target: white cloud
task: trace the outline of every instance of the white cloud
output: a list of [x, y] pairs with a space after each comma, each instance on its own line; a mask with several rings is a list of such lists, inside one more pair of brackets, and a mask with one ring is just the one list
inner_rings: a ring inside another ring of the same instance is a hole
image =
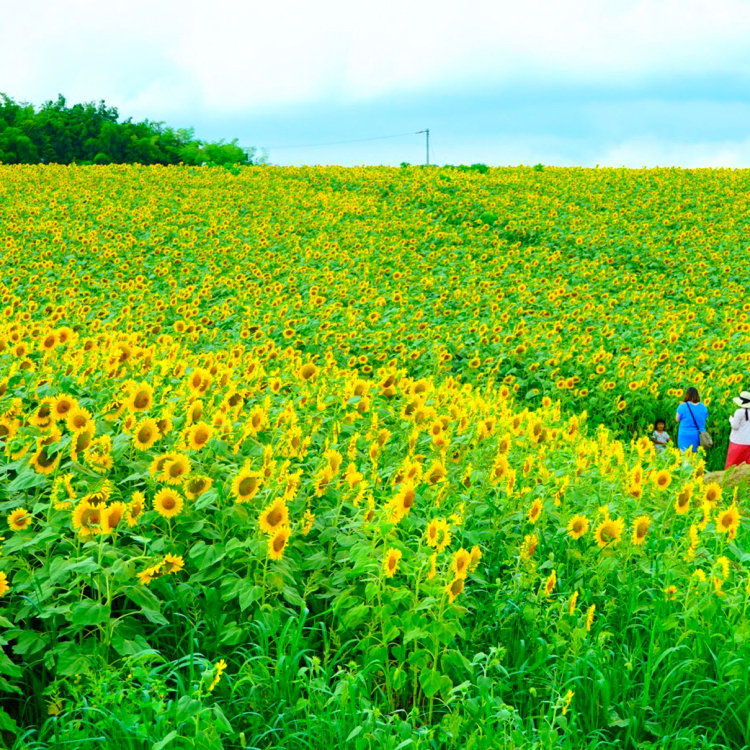
[[742, 168], [750, 168], [750, 137], [742, 140], [677, 143], [652, 136], [643, 136], [627, 139], [606, 149], [597, 160], [600, 166], [626, 167], [634, 168], [678, 165], [685, 168], [713, 167]]
[[0, 28], [0, 82], [9, 95], [37, 102], [63, 92], [72, 100], [104, 98], [133, 116], [165, 116], [197, 107], [218, 113], [260, 110], [271, 106], [320, 100], [361, 101], [389, 93], [478, 87], [533, 78], [575, 81], [638, 81], [645, 78], [715, 73], [750, 76], [746, 42], [750, 34], [750, 4], [744, 0], [608, 0], [528, 1], [468, 0], [443, 6], [427, 0], [381, 0], [377, 3], [336, 0], [284, 0], [257, 4], [223, 0], [173, 1], [29, 0], [4, 8]]

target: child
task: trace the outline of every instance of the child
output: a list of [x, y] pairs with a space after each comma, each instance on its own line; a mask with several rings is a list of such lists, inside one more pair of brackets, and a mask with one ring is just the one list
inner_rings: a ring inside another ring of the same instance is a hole
[[670, 436], [665, 430], [665, 420], [660, 419], [655, 422], [655, 429], [652, 434], [651, 438], [655, 446], [656, 451], [660, 452], [664, 451], [670, 441]]

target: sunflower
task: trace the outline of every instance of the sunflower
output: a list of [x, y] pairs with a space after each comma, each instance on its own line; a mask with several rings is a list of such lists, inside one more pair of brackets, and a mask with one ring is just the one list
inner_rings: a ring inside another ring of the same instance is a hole
[[76, 399], [66, 394], [62, 394], [55, 398], [52, 404], [52, 416], [57, 421], [64, 419], [70, 414], [77, 405]]
[[162, 488], [155, 496], [153, 500], [153, 507], [161, 516], [168, 519], [177, 516], [182, 511], [184, 504], [184, 498], [177, 492], [170, 488]]
[[150, 449], [160, 437], [160, 433], [158, 425], [155, 419], [151, 418], [147, 418], [140, 421], [135, 427], [133, 433], [133, 444], [137, 450], [146, 451]]
[[464, 591], [465, 579], [456, 577], [444, 588], [448, 597], [449, 603], [453, 603], [458, 596]]
[[661, 469], [652, 474], [652, 480], [657, 490], [662, 491], [666, 490], [670, 485], [672, 478], [671, 472], [667, 469]]
[[133, 492], [133, 494], [126, 513], [126, 520], [129, 527], [134, 527], [137, 523], [138, 520], [144, 509], [146, 500], [144, 494], [139, 491]]
[[544, 590], [547, 597], [551, 596], [557, 584], [557, 578], [555, 569], [553, 569], [548, 577], [545, 582]]
[[451, 568], [454, 572], [456, 578], [465, 578], [468, 572], [469, 567], [471, 563], [471, 553], [464, 548], [460, 548], [454, 555], [451, 564]]
[[112, 444], [111, 437], [106, 434], [93, 439], [84, 450], [84, 459], [89, 466], [96, 471], [105, 471], [113, 467], [113, 462], [111, 454], [112, 448]]
[[310, 532], [312, 528], [315, 518], [315, 514], [308, 508], [305, 512], [303, 520], [303, 525], [301, 530], [302, 536], [307, 536]]
[[25, 529], [30, 525], [32, 518], [26, 509], [21, 507], [10, 512], [6, 518], [9, 528], [14, 531], [20, 531]]
[[593, 624], [595, 611], [597, 605], [593, 604], [588, 608], [585, 626], [586, 630], [590, 631]]
[[154, 578], [158, 577], [161, 573], [162, 564], [160, 563], [156, 565], [147, 567], [147, 568], [137, 574], [137, 578], [142, 585], [148, 585]]
[[324, 457], [327, 461], [328, 465], [334, 476], [338, 473], [342, 464], [343, 458], [342, 454], [338, 451], [329, 449], [325, 452]]
[[289, 540], [290, 534], [290, 529], [287, 527], [280, 527], [268, 540], [268, 557], [273, 560], [281, 560]]
[[215, 664], [214, 669], [215, 671], [212, 680], [207, 689], [207, 692], [211, 693], [219, 682], [227, 666], [227, 662], [223, 659], [221, 659]]
[[48, 331], [42, 339], [41, 344], [41, 349], [46, 353], [51, 352], [55, 347], [57, 343], [57, 337], [54, 331]]
[[149, 467], [149, 472], [152, 476], [162, 478], [161, 476], [164, 471], [166, 464], [174, 458], [178, 454], [172, 453], [166, 453], [158, 456], [153, 459]]
[[180, 485], [191, 471], [191, 463], [187, 456], [175, 452], [170, 458], [170, 460], [165, 463], [163, 471], [163, 479], [169, 484]]
[[505, 455], [499, 453], [496, 457], [492, 465], [489, 478], [490, 484], [495, 485], [507, 476], [510, 466], [508, 461]]
[[481, 549], [477, 545], [473, 545], [471, 551], [471, 557], [469, 567], [469, 572], [473, 572], [478, 566], [482, 556]]
[[105, 479], [95, 490], [85, 495], [82, 499], [86, 501], [93, 506], [100, 506], [106, 504], [112, 494], [113, 488], [112, 483]]
[[564, 717], [568, 710], [575, 693], [569, 688], [565, 696], [561, 711], [561, 712]]
[[41, 429], [45, 429], [51, 425], [53, 419], [52, 412], [53, 398], [47, 397], [42, 400], [33, 415], [29, 418], [28, 422]]
[[158, 419], [157, 424], [158, 429], [161, 437], [166, 436], [172, 429], [173, 425], [171, 417], [167, 412]]
[[213, 480], [209, 477], [205, 475], [192, 475], [185, 480], [183, 489], [190, 500], [198, 497], [207, 491], [212, 486]]
[[234, 478], [231, 487], [231, 492], [235, 497], [235, 501], [239, 503], [250, 502], [260, 489], [261, 485], [261, 475], [257, 472], [251, 471], [247, 464], [243, 468]]
[[210, 439], [213, 433], [212, 427], [204, 422], [200, 421], [191, 426], [187, 432], [186, 439], [190, 448], [197, 451], [204, 447]]
[[714, 564], [714, 568], [717, 566], [721, 568], [721, 577], [723, 581], [729, 577], [730, 569], [730, 561], [726, 556], [722, 555], [717, 558]]
[[587, 533], [589, 526], [589, 522], [586, 516], [582, 515], [576, 515], [570, 519], [567, 525], [567, 533], [574, 539], [579, 539]]
[[676, 513], [681, 515], [687, 513], [690, 508], [691, 499], [693, 488], [692, 484], [686, 483], [677, 495], [675, 501], [675, 509]]
[[73, 434], [70, 447], [70, 457], [72, 461], [77, 462], [80, 453], [85, 452], [92, 443], [94, 438], [94, 427], [92, 424], [91, 426], [83, 430], [78, 431]]
[[151, 407], [154, 401], [153, 388], [150, 384], [143, 382], [133, 387], [125, 403], [130, 412], [139, 412], [147, 410]]
[[443, 523], [442, 519], [434, 519], [429, 522], [426, 531], [426, 539], [428, 546], [435, 548], [439, 542]]
[[117, 501], [102, 509], [101, 520], [101, 525], [103, 532], [108, 533], [113, 532], [126, 514], [128, 510], [128, 505], [122, 501]]
[[414, 504], [416, 497], [414, 486], [406, 481], [391, 502], [392, 506], [392, 518], [393, 522], [397, 523], [409, 513]]
[[37, 474], [47, 475], [53, 473], [57, 467], [61, 457], [60, 453], [49, 454], [45, 446], [41, 446], [29, 459], [29, 463]]
[[715, 505], [722, 495], [722, 489], [720, 485], [716, 482], [712, 482], [705, 486], [705, 497], [708, 502], [715, 506]]
[[10, 588], [7, 581], [7, 577], [4, 572], [0, 571], [0, 597], [4, 596], [8, 592]]
[[264, 533], [271, 535], [275, 533], [280, 527], [289, 525], [289, 514], [287, 505], [283, 499], [277, 499], [266, 507], [258, 516], [258, 522], [261, 529]]
[[352, 462], [348, 464], [344, 477], [344, 479], [351, 489], [355, 489], [364, 479], [364, 474], [358, 471], [355, 464]]
[[629, 476], [632, 483], [637, 484], [641, 484], [643, 477], [643, 469], [641, 465], [637, 463], [630, 472]]
[[15, 435], [21, 425], [20, 420], [14, 419], [7, 415], [0, 418], [0, 440], [8, 444]]
[[81, 432], [93, 427], [93, 419], [91, 413], [86, 409], [79, 406], [74, 406], [68, 413], [65, 420], [67, 428], [72, 432]]
[[186, 424], [191, 425], [197, 422], [201, 419], [204, 408], [203, 402], [198, 399], [189, 404], [186, 410]]
[[94, 505], [84, 498], [77, 504], [72, 513], [72, 521], [73, 529], [79, 532], [80, 535], [84, 537], [101, 533], [102, 515], [102, 509], [99, 505]]
[[573, 616], [575, 613], [579, 592], [575, 590], [570, 597], [568, 603], [568, 612], [569, 616]]
[[435, 484], [446, 477], [446, 470], [441, 461], [435, 461], [426, 472], [425, 479], [431, 486]]
[[437, 573], [437, 557], [438, 557], [437, 553], [434, 553], [429, 556], [430, 565], [430, 569], [427, 574], [427, 580], [433, 580]]
[[306, 382], [313, 381], [316, 377], [318, 373], [318, 369], [316, 365], [311, 362], [307, 362], [300, 367], [297, 374], [300, 379]]
[[641, 484], [635, 482], [631, 482], [628, 488], [628, 494], [636, 499], [640, 499], [643, 492], [643, 488]]
[[71, 508], [71, 502], [75, 497], [75, 492], [72, 486], [73, 474], [67, 474], [58, 476], [53, 483], [51, 494], [54, 510], [65, 510]]
[[521, 548], [520, 553], [521, 559], [528, 560], [535, 555], [538, 546], [539, 539], [536, 534], [529, 534], [525, 536]]
[[718, 513], [716, 520], [716, 530], [720, 533], [725, 533], [737, 529], [740, 522], [741, 514], [735, 502], [730, 507], [725, 510]]
[[528, 519], [530, 523], [534, 524], [538, 521], [542, 513], [543, 505], [542, 503], [537, 497], [532, 504], [528, 512]]
[[166, 553], [161, 564], [165, 574], [175, 574], [183, 569], [185, 565], [184, 558], [170, 553]]
[[401, 551], [395, 548], [389, 548], [385, 554], [383, 564], [383, 569], [385, 576], [389, 578], [394, 576], [397, 570], [402, 555]]
[[604, 548], [608, 546], [614, 546], [620, 541], [624, 525], [624, 519], [619, 519], [615, 520], [610, 518], [605, 518], [598, 526], [595, 532], [595, 537], [597, 544], [600, 548]]
[[633, 523], [632, 542], [635, 545], [642, 545], [645, 541], [646, 536], [651, 522], [651, 520], [647, 515], [638, 516]]
[[451, 541], [450, 525], [442, 518], [439, 523], [438, 538], [435, 547], [436, 552], [440, 553], [448, 547]]
[[63, 326], [58, 328], [56, 332], [57, 340], [59, 344], [64, 344], [68, 342], [74, 335], [73, 329], [68, 326]]

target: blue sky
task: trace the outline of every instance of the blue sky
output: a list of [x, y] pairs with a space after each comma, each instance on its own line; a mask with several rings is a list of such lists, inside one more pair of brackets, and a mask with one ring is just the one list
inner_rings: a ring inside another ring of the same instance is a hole
[[[267, 147], [272, 164], [394, 164], [424, 161], [424, 136], [412, 133], [430, 127], [433, 163], [457, 163], [641, 166], [750, 166], [750, 0], [528, 0], [524, 3], [478, 0], [440, 5], [434, 0], [385, 0], [369, 4], [340, 0], [279, 0], [272, 4], [154, 0], [96, 0], [27, 0], [4, 9], [0, 23], [0, 92], [37, 104], [63, 93], [69, 102], [105, 99], [127, 118], [160, 120], [177, 127], [194, 126], [198, 138], [238, 138], [242, 145]], [[324, 146], [318, 144], [407, 133], [400, 137]]]

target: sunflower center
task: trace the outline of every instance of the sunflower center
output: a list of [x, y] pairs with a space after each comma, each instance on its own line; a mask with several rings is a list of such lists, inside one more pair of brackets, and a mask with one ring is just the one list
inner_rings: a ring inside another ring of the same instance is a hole
[[249, 495], [255, 488], [255, 480], [250, 477], [245, 477], [239, 484], [238, 490], [240, 495], [243, 496]]
[[133, 401], [134, 406], [138, 409], [144, 409], [148, 406], [149, 400], [148, 394], [144, 392], [139, 392], [136, 396]]

